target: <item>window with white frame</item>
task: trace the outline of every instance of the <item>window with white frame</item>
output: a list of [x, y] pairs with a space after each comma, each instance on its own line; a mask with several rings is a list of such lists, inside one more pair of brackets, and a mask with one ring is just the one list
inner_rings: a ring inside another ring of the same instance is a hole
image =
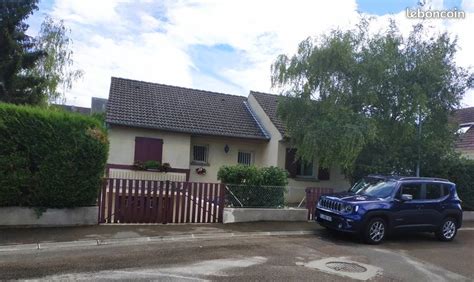
[[306, 177], [311, 178], [309, 177], [314, 177], [314, 173], [313, 162], [306, 162], [302, 160], [301, 159], [298, 163], [296, 171], [296, 175], [300, 177]]
[[239, 151], [238, 154], [238, 162], [239, 164], [250, 165], [253, 163], [253, 156], [252, 152]]
[[192, 158], [192, 162], [194, 163], [207, 164], [208, 162], [208, 146], [206, 145], [193, 145]]

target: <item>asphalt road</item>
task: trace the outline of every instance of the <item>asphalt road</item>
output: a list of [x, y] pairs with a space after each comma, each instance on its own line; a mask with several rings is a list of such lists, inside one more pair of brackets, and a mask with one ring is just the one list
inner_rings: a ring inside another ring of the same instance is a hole
[[[384, 281], [474, 281], [474, 228], [468, 225], [465, 230], [460, 230], [455, 241], [448, 243], [439, 242], [430, 234], [404, 235], [397, 236], [378, 246], [363, 245], [356, 239], [350, 236], [334, 234], [322, 229], [315, 235], [296, 236], [244, 237], [229, 239], [212, 239], [169, 242], [135, 243], [107, 246], [94, 246], [31, 251], [0, 252], [0, 279], [92, 280], [124, 279], [179, 281], [196, 280], [224, 280], [228, 281], [269, 280], [296, 280], [341, 281], [350, 279]], [[353, 272], [336, 271], [344, 262]]]

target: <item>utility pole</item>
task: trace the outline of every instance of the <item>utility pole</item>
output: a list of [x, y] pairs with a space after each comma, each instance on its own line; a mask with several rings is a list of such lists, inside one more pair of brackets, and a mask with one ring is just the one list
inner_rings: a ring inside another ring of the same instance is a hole
[[422, 127], [421, 110], [419, 106], [418, 119], [418, 132], [417, 136], [418, 142], [418, 156], [416, 168], [416, 177], [418, 177], [420, 176], [420, 172], [421, 154], [421, 133]]

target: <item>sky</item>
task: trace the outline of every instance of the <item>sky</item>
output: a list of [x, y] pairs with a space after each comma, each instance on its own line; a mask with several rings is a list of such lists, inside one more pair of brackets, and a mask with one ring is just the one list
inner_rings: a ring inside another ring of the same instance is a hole
[[[230, 0], [81, 0], [40, 0], [40, 8], [28, 21], [30, 25], [29, 34], [36, 35], [46, 14], [56, 19], [62, 19], [71, 30], [74, 67], [84, 71], [84, 77], [74, 83], [73, 88], [66, 93], [66, 104], [90, 107], [91, 97], [107, 98], [112, 76], [247, 96], [250, 90], [275, 93], [270, 84], [270, 66], [279, 54], [293, 55], [296, 51], [298, 43], [310, 36], [316, 37], [334, 28], [348, 29], [357, 23], [360, 13], [374, 17], [374, 28], [386, 29], [389, 18], [394, 18], [398, 23], [401, 31], [406, 35], [417, 20], [406, 18], [405, 8], [417, 6], [417, 0]], [[427, 21], [438, 32], [447, 31], [458, 38], [459, 50], [455, 59], [458, 65], [465, 67], [474, 66], [474, 38], [471, 34], [474, 26], [474, 0], [425, 0], [432, 9], [458, 9], [466, 12], [466, 19], [435, 19]], [[462, 106], [474, 106], [474, 91], [470, 90], [462, 101]]]

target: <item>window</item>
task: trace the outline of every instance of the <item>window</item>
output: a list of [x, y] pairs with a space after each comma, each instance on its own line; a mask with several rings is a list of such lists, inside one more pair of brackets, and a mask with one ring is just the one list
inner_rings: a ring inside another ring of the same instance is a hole
[[448, 196], [450, 193], [450, 189], [451, 185], [445, 184], [441, 185], [443, 186], [443, 196]]
[[251, 152], [247, 152], [239, 151], [238, 154], [238, 162], [239, 164], [250, 165], [253, 163], [253, 154]]
[[314, 162], [305, 162], [301, 160], [299, 160], [296, 172], [297, 176], [306, 177], [312, 177], [314, 176], [313, 163]]
[[193, 145], [193, 153], [192, 151], [193, 156], [192, 161], [193, 163], [206, 164], [208, 163], [208, 146], [206, 145]]
[[442, 197], [442, 188], [441, 184], [433, 183], [427, 183], [426, 186], [426, 196], [425, 198], [429, 200], [432, 199], [438, 199]]
[[359, 182], [350, 190], [357, 194], [371, 196], [379, 198], [384, 198], [389, 197], [393, 193], [396, 186], [396, 181], [379, 181], [375, 180], [375, 181], [371, 180], [367, 181], [364, 180]]
[[329, 180], [330, 178], [330, 169], [328, 168], [324, 168], [320, 166], [319, 165], [318, 172], [318, 180]]
[[163, 141], [162, 139], [143, 137], [135, 137], [135, 145], [134, 162], [145, 162], [151, 160], [157, 161], [161, 163], [162, 161], [162, 155]]
[[401, 188], [401, 194], [407, 194], [412, 195], [414, 201], [415, 200], [419, 200], [422, 198], [421, 195], [421, 190], [422, 184], [420, 183], [406, 183], [408, 184], [403, 184]]

